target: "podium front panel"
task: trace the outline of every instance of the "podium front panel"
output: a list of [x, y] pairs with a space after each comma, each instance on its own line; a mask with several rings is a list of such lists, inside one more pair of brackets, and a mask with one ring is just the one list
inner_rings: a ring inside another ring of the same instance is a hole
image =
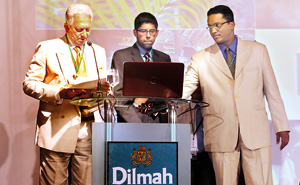
[[[111, 141], [115, 141], [138, 142], [171, 142], [171, 134], [172, 124], [156, 123], [97, 123], [93, 123], [92, 153], [93, 157], [93, 167], [92, 176], [94, 185], [105, 184], [105, 177], [107, 172], [106, 165], [106, 150], [107, 138]], [[190, 173], [191, 169], [190, 164], [190, 124], [176, 124], [176, 142], [178, 142], [178, 184], [190, 184]], [[107, 128], [111, 129], [111, 136], [107, 137]]]

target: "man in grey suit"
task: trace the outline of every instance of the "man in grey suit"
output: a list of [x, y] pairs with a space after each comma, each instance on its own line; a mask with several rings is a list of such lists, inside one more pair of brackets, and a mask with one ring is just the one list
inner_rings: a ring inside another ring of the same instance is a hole
[[[138, 15], [135, 19], [134, 23], [135, 27], [133, 31], [134, 35], [137, 39], [135, 44], [131, 47], [119, 50], [114, 53], [112, 61], [112, 68], [117, 69], [119, 73], [120, 82], [114, 89], [114, 96], [122, 96], [123, 84], [123, 66], [124, 62], [129, 61], [135, 61], [139, 62], [143, 61], [148, 62], [171, 62], [170, 56], [164, 53], [154, 49], [152, 47], [157, 37], [159, 32], [158, 27], [158, 23], [155, 17], [151, 14], [147, 12], [143, 12]], [[147, 102], [147, 98], [136, 98], [128, 102], [129, 106], [125, 108], [117, 108], [118, 122], [142, 123], [159, 122], [167, 122], [164, 118], [159, 115], [159, 119], [156, 117], [150, 117], [146, 114], [142, 114], [135, 108], [142, 104]]]

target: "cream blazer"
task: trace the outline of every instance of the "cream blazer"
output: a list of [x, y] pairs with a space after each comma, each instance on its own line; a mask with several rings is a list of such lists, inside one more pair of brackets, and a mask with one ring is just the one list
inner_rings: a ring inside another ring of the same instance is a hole
[[[80, 127], [81, 118], [81, 114], [78, 106], [70, 104], [69, 100], [60, 100], [58, 94], [61, 87], [68, 83], [72, 84], [74, 81], [73, 77], [76, 73], [75, 69], [69, 49], [64, 37], [60, 38], [41, 42], [37, 45], [35, 53], [30, 63], [29, 69], [23, 83], [23, 89], [26, 94], [36, 99], [40, 100], [36, 123], [36, 137], [35, 141], [38, 146], [47, 149], [60, 152], [73, 153], [75, 149], [76, 144]], [[97, 79], [97, 72], [95, 60], [92, 48], [86, 44], [85, 47], [84, 57], [88, 79]], [[101, 47], [95, 44], [93, 44], [96, 54], [97, 62], [99, 69], [100, 78], [106, 77], [106, 59], [105, 50]]]
[[277, 84], [266, 47], [259, 43], [252, 41], [245, 41], [238, 38], [237, 50], [235, 79], [233, 78], [222, 54], [217, 44], [211, 46], [194, 54], [184, 78], [183, 98], [188, 98], [197, 87], [199, 82], [204, 102], [210, 103], [210, 106], [201, 110], [204, 117], [204, 134], [205, 150], [212, 152], [230, 152], [234, 150], [237, 144], [239, 132], [246, 147], [252, 150], [270, 145], [270, 134], [268, 118], [265, 105], [265, 96], [270, 110], [273, 126], [276, 132], [285, 131], [289, 130], [288, 122], [282, 99]]

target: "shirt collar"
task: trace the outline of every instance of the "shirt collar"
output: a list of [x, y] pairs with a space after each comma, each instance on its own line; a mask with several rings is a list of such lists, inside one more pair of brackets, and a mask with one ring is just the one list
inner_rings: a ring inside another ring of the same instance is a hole
[[[70, 38], [67, 36], [68, 37], [68, 41], [69, 41], [70, 47], [71, 49], [74, 49], [76, 47], [70, 39]], [[82, 46], [77, 46], [81, 48], [82, 51], [83, 47], [86, 44], [86, 42]], [[67, 34], [66, 34], [67, 35]]]
[[[229, 51], [233, 51], [231, 52], [236, 53], [237, 45], [237, 38], [236, 35], [234, 40], [228, 48], [231, 50]], [[219, 47], [222, 52], [225, 52], [225, 50], [227, 47], [226, 46], [222, 44], [218, 44]]]
[[139, 50], [141, 55], [143, 56], [147, 53], [151, 54], [150, 55], [150, 58], [152, 58], [152, 49], [153, 51], [152, 47], [149, 51], [147, 51], [144, 49], [136, 42], [136, 44]]

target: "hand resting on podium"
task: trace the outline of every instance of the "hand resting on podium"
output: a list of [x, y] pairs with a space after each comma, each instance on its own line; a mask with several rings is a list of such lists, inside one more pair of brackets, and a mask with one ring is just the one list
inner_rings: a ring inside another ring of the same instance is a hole
[[[65, 99], [73, 99], [74, 97], [78, 97], [82, 98], [87, 97], [91, 97], [93, 91], [97, 91], [98, 90], [96, 86], [94, 89], [90, 89], [72, 88], [66, 87], [68, 88], [62, 88], [59, 93], [60, 98]], [[111, 87], [110, 87], [109, 83], [105, 82], [102, 82], [101, 84], [100, 91], [108, 93], [109, 92]]]

